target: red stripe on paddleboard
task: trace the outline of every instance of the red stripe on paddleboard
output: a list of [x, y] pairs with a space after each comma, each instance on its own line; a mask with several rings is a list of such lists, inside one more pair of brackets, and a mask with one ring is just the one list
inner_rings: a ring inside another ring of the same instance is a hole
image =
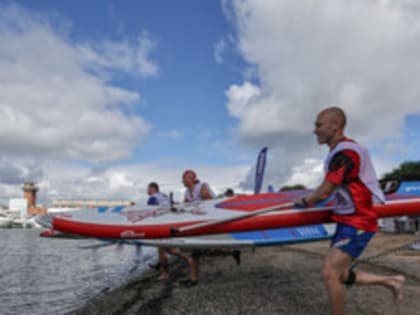
[[215, 205], [217, 209], [218, 208], [233, 210], [247, 211], [251, 211], [260, 210], [260, 209], [287, 203], [295, 199], [299, 195], [303, 195], [308, 193], [308, 191], [303, 190], [301, 191], [296, 191], [292, 193], [267, 193], [255, 195], [248, 195], [238, 196], [224, 201], [220, 203]]
[[[178, 233], [177, 236], [185, 236], [205, 234], [216, 234], [257, 230], [286, 227], [293, 227], [331, 222], [332, 210], [320, 210], [305, 211], [304, 209], [296, 210], [291, 209], [283, 211], [274, 212], [269, 215], [263, 215], [217, 225], [205, 227]], [[170, 228], [177, 228], [205, 221], [194, 221], [175, 224], [147, 225], [143, 226], [137, 225], [106, 225], [87, 223], [72, 222], [63, 218], [53, 218], [53, 228], [62, 232], [83, 235], [92, 237], [111, 238], [150, 238], [171, 237], [170, 232]], [[388, 217], [406, 215], [420, 215], [420, 200], [414, 201], [408, 201], [397, 202], [384, 205], [375, 205], [375, 209], [378, 213], [378, 217]]]

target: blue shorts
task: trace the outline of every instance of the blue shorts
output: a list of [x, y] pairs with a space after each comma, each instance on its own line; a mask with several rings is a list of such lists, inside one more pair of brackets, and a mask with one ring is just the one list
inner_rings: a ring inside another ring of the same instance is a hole
[[359, 230], [351, 226], [341, 223], [337, 223], [335, 234], [331, 242], [331, 247], [338, 248], [347, 253], [354, 258], [358, 258], [368, 244], [371, 239], [376, 233]]

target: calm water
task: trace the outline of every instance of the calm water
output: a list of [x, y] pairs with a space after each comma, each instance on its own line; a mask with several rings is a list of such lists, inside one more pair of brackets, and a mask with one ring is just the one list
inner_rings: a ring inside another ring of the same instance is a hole
[[80, 247], [101, 243], [94, 240], [74, 240], [48, 239], [39, 237], [40, 229], [0, 229], [0, 314], [32, 314], [65, 314], [77, 308], [106, 289], [117, 287], [132, 277], [140, 274], [148, 269], [147, 264], [156, 260], [156, 249], [144, 247], [139, 249], [134, 246], [125, 245], [121, 246], [116, 245], [101, 247], [94, 249], [84, 249]]

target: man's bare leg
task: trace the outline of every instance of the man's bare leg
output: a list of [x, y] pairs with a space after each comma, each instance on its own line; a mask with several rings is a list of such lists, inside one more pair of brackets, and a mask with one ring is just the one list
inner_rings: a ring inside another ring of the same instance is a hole
[[344, 315], [345, 295], [345, 289], [342, 282], [342, 275], [347, 273], [347, 271], [351, 264], [352, 259], [350, 255], [334, 247], [330, 249], [330, 250], [326, 258], [325, 257], [322, 273], [323, 280], [327, 290], [328, 298], [331, 309], [333, 315]]
[[191, 265], [191, 281], [193, 281], [198, 282], [199, 276], [199, 265], [200, 267], [199, 258], [197, 257], [192, 257], [190, 267]]
[[160, 248], [159, 246], [158, 252], [159, 256], [160, 270], [160, 275], [158, 279], [161, 280], [165, 280], [169, 278], [168, 261], [168, 259], [166, 255], [167, 249], [165, 248]]
[[356, 284], [365, 285], [378, 285], [383, 286], [391, 290], [393, 294], [395, 304], [399, 304], [402, 300], [403, 297], [402, 292], [402, 286], [405, 281], [405, 277], [402, 275], [396, 275], [388, 276], [378, 275], [361, 271], [356, 271]]
[[191, 260], [187, 255], [183, 254], [179, 248], [159, 248], [158, 251], [160, 267], [161, 273], [159, 277], [159, 280], [164, 280], [169, 279], [168, 261], [167, 254], [179, 257], [186, 261], [190, 266], [191, 264]]
[[[348, 254], [336, 248], [331, 248], [324, 262], [324, 266], [322, 274], [327, 289], [328, 297], [332, 312], [335, 315], [340, 315], [344, 314], [345, 296], [345, 289], [343, 284], [348, 278], [349, 269], [353, 258]], [[356, 276], [355, 280], [355, 284], [360, 285], [379, 285], [388, 288], [393, 293], [394, 301], [396, 304], [400, 303], [403, 297], [402, 292], [402, 288], [405, 278], [403, 275], [396, 275], [388, 276], [378, 275], [361, 271], [354, 271]]]

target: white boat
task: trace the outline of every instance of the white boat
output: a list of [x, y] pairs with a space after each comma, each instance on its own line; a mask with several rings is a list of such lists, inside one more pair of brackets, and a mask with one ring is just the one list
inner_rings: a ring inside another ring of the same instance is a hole
[[13, 219], [9, 217], [5, 214], [4, 213], [0, 213], [0, 228], [7, 228], [12, 226], [13, 220]]
[[25, 222], [26, 227], [37, 228], [42, 228], [42, 226], [36, 222], [36, 216], [31, 216], [33, 217], [28, 218]]

